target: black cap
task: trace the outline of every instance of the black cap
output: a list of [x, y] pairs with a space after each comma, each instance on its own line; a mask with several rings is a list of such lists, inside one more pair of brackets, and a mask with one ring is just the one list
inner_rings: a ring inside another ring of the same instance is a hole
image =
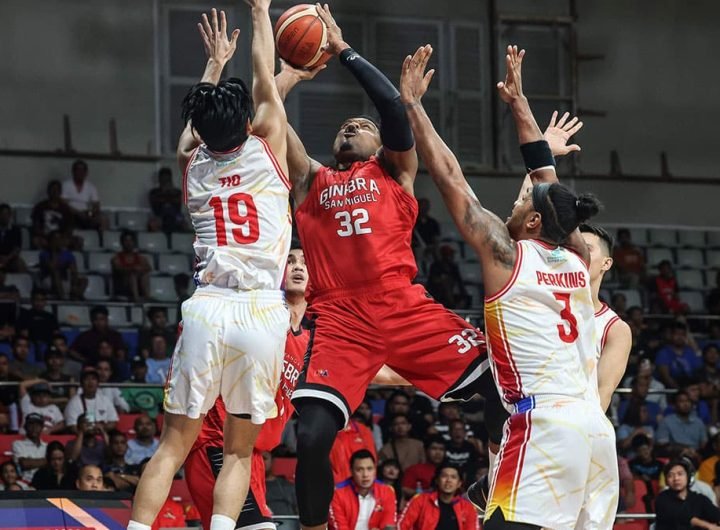
[[45, 421], [43, 417], [40, 414], [36, 413], [31, 413], [27, 415], [26, 414], [24, 422], [26, 426], [27, 425], [32, 422], [39, 423], [44, 425]]
[[51, 346], [46, 350], [45, 355], [45, 359], [47, 359], [51, 357], [59, 357], [64, 358], [64, 354], [56, 347], [55, 346]]
[[139, 366], [146, 366], [146, 361], [143, 357], [139, 356], [136, 356], [132, 358], [131, 363], [131, 369], [136, 367]]
[[50, 394], [51, 393], [51, 389], [49, 385], [47, 383], [41, 382], [42, 383], [37, 383], [31, 386], [28, 390], [30, 394], [46, 393]]

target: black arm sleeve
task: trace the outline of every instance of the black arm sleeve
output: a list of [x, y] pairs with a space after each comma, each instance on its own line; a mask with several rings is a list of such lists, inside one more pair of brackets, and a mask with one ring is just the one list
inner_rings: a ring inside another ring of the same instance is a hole
[[353, 74], [372, 101], [379, 113], [381, 122], [380, 129], [381, 138], [384, 146], [393, 151], [403, 152], [413, 148], [414, 140], [405, 109], [401, 101], [399, 92], [386, 76], [370, 63], [351, 48], [342, 51], [339, 57], [341, 63]]

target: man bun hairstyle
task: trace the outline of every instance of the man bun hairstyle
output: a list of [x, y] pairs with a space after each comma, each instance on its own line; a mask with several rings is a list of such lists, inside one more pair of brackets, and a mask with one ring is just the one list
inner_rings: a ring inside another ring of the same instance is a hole
[[558, 245], [565, 243], [570, 234], [581, 224], [599, 213], [602, 206], [600, 202], [594, 195], [586, 193], [578, 196], [566, 186], [557, 183], [543, 183], [534, 186], [532, 192], [533, 207], [542, 217], [541, 236]]
[[182, 118], [185, 124], [190, 122], [208, 148], [216, 152], [222, 152], [229, 151], [242, 144], [247, 138], [247, 122], [252, 119], [253, 105], [251, 95], [245, 83], [240, 78], [231, 78], [219, 82], [216, 86], [211, 83], [199, 83], [193, 86], [185, 97], [182, 104]]

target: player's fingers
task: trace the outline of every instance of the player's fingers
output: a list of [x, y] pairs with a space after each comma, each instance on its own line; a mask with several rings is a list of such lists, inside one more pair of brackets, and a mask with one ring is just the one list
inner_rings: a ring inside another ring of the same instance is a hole
[[522, 63], [522, 60], [526, 52], [523, 48], [519, 53], [518, 56], [518, 62], [521, 63]]
[[565, 112], [561, 117], [557, 124], [558, 129], [559, 128], [563, 128], [564, 125], [566, 121], [569, 116], [569, 112]]
[[423, 80], [425, 89], [429, 86], [432, 79], [435, 73], [435, 69], [431, 69], [425, 75]]
[[578, 119], [577, 117], [574, 117], [564, 125], [563, 130], [567, 132], [568, 131], [577, 123]]
[[572, 145], [567, 146], [568, 151], [570, 152], [577, 151], [581, 151], [581, 147], [579, 145], [575, 144], [570, 144]]
[[220, 30], [223, 36], [227, 35], [227, 23], [226, 14], [224, 10], [220, 10]]
[[578, 122], [575, 126], [568, 131], [567, 130], [569, 137], [570, 137], [576, 134], [583, 126], [584, 125], [583, 122]]
[[212, 28], [215, 34], [219, 33], [218, 18], [218, 14], [216, 9], [212, 8], [211, 12]]
[[237, 41], [240, 34], [241, 33], [239, 29], [235, 29], [232, 34], [231, 37], [231, 43], [234, 47], [237, 43]]
[[496, 86], [496, 87], [498, 90], [502, 90], [504, 88], [505, 84], [504, 82], [498, 82]]
[[207, 34], [202, 24], [198, 22], [197, 26], [201, 36], [204, 45], [207, 51], [208, 49], [209, 51], [210, 43], [209, 37]]
[[553, 111], [548, 127], [549, 128], [553, 127], [555, 126], [558, 113], [558, 111]]
[[213, 37], [212, 36], [212, 29], [208, 18], [206, 14], [204, 12], [201, 17], [203, 26], [208, 37], [209, 38]]

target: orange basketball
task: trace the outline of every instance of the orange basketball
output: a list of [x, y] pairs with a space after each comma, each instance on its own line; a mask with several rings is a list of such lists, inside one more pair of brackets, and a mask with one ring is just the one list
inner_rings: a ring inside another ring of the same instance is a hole
[[311, 68], [322, 65], [329, 60], [331, 56], [320, 49], [327, 43], [327, 27], [320, 18], [314, 5], [308, 4], [300, 4], [285, 11], [278, 20], [275, 26], [276, 42], [276, 47], [280, 56], [291, 65], [301, 68]]

